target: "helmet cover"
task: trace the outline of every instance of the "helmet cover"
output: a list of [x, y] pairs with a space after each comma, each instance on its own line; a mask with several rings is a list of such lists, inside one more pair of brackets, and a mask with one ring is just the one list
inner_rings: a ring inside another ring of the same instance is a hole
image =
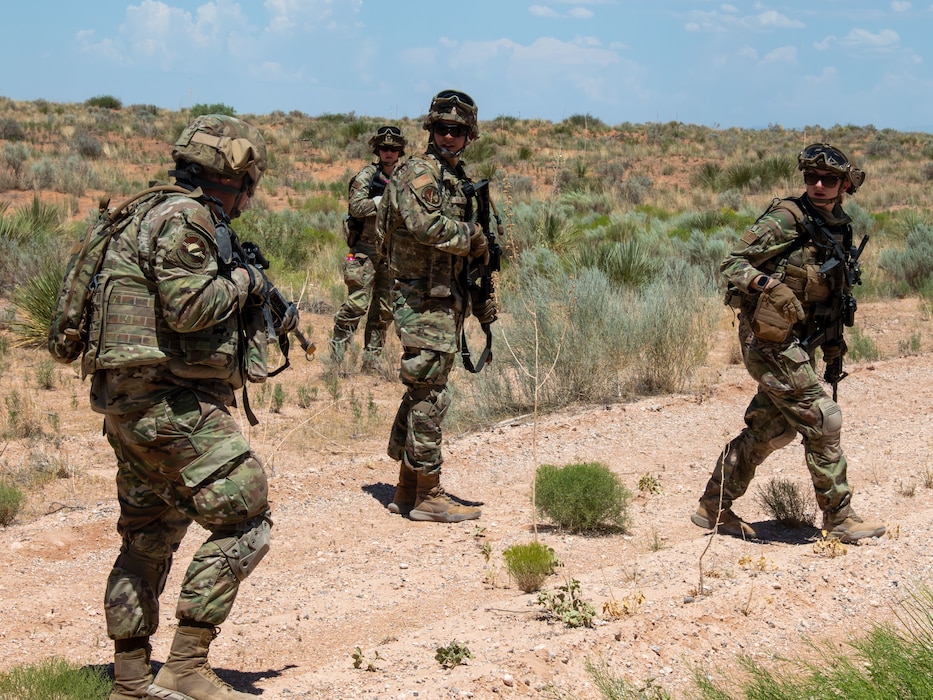
[[424, 130], [430, 130], [432, 124], [439, 122], [445, 122], [462, 124], [468, 128], [470, 139], [474, 140], [479, 137], [478, 122], [478, 109], [473, 99], [466, 93], [454, 90], [442, 90], [432, 100], [428, 114], [424, 118], [423, 126]]
[[390, 147], [400, 149], [401, 155], [404, 155], [404, 150], [407, 142], [398, 127], [389, 125], [385, 125], [380, 127], [374, 135], [369, 140], [369, 144], [373, 149], [374, 154], [378, 154], [379, 147]]
[[798, 169], [802, 171], [809, 169], [819, 169], [826, 170], [838, 175], [849, 182], [844, 191], [849, 194], [854, 194], [865, 180], [865, 173], [853, 165], [845, 154], [840, 150], [827, 143], [816, 143], [807, 147], [798, 154]]
[[247, 177], [249, 181], [249, 193], [251, 197], [268, 164], [266, 145], [261, 133], [250, 124], [231, 116], [219, 114], [197, 116], [183, 131], [173, 146], [172, 157], [176, 163], [185, 162], [200, 165], [205, 172], [228, 177]]

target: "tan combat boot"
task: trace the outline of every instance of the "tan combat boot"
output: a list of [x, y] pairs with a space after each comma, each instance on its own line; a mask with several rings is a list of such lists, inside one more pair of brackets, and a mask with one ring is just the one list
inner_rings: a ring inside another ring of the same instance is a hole
[[409, 516], [412, 520], [452, 523], [479, 518], [481, 514], [481, 509], [462, 505], [450, 499], [439, 484], [440, 474], [426, 474], [418, 472], [417, 494], [415, 507], [410, 511]]
[[[731, 509], [725, 509], [719, 512], [718, 523], [718, 532], [728, 535], [745, 539], [758, 538], [755, 530], [740, 517], [733, 513]], [[718, 509], [717, 505], [709, 505], [701, 502], [697, 510], [691, 517], [691, 521], [698, 526], [711, 530], [717, 525], [715, 514]]]
[[150, 698], [147, 691], [153, 679], [150, 662], [151, 646], [147, 646], [129, 651], [114, 652], [114, 686], [108, 700], [136, 700]]
[[408, 515], [415, 505], [418, 481], [418, 474], [410, 467], [403, 460], [400, 464], [398, 482], [392, 502], [388, 504], [387, 509], [394, 514]]
[[838, 539], [844, 543], [851, 543], [864, 538], [875, 537], [881, 537], [886, 531], [886, 527], [883, 523], [877, 522], [865, 521], [855, 513], [851, 506], [846, 506], [834, 513], [826, 510], [823, 515], [823, 528], [826, 532], [828, 538]]
[[208, 647], [216, 635], [215, 629], [180, 624], [175, 635], [169, 657], [148, 689], [149, 696], [166, 700], [248, 700], [256, 696], [236, 691], [216, 676], [207, 661]]

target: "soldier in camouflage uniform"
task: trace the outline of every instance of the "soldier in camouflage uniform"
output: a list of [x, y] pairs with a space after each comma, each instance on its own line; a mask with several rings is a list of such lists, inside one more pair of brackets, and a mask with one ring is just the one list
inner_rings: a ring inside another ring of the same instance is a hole
[[392, 281], [388, 268], [375, 239], [376, 211], [390, 177], [404, 151], [406, 141], [397, 127], [387, 125], [379, 128], [369, 141], [377, 160], [361, 169], [349, 184], [348, 216], [345, 220], [345, 234], [350, 250], [344, 261], [344, 278], [348, 291], [348, 298], [335, 315], [333, 333], [330, 343], [332, 360], [338, 364], [343, 360], [348, 345], [362, 318], [366, 315], [362, 372], [374, 372], [376, 360], [381, 356], [388, 326], [392, 320], [390, 293]]
[[[253, 696], [233, 690], [213, 673], [207, 661], [208, 647], [230, 612], [242, 580], [253, 571], [268, 550], [271, 524], [266, 473], [227, 409], [248, 373], [262, 373], [266, 367], [250, 367], [240, 348], [245, 344], [247, 310], [262, 301], [262, 271], [247, 265], [225, 270], [220, 249], [230, 246], [227, 222], [247, 206], [267, 165], [265, 141], [255, 128], [231, 116], [208, 115], [197, 118], [184, 129], [172, 150], [179, 192], [138, 205], [135, 222], [109, 243], [93, 304], [91, 343], [95, 349], [84, 365], [92, 369], [91, 406], [104, 415], [104, 429], [116, 456], [121, 550], [107, 581], [105, 607], [108, 634], [115, 642], [115, 686], [110, 700], [157, 697], [173, 700], [234, 700]], [[150, 639], [159, 625], [159, 600], [178, 547], [193, 520], [211, 533], [187, 567], [175, 613], [179, 621], [169, 657], [154, 680], [150, 668]]]
[[[480, 509], [452, 501], [440, 485], [442, 458], [442, 422], [451, 402], [447, 383], [458, 349], [458, 341], [464, 318], [470, 311], [470, 297], [463, 287], [463, 271], [468, 260], [488, 257], [488, 245], [480, 224], [476, 224], [472, 199], [465, 196], [464, 185], [468, 182], [460, 156], [469, 143], [478, 137], [477, 107], [471, 97], [461, 92], [446, 89], [434, 97], [422, 127], [431, 134], [423, 157], [413, 157], [395, 169], [377, 214], [377, 235], [387, 253], [390, 272], [395, 281], [393, 288], [394, 322], [403, 348], [399, 376], [407, 388], [391, 429], [388, 454], [400, 463], [399, 481], [389, 510], [420, 521], [455, 522], [480, 517]], [[493, 301], [488, 308], [471, 310], [481, 322], [495, 318]]]
[[[734, 501], [745, 493], [759, 465], [774, 451], [791, 443], [798, 433], [802, 436], [806, 460], [828, 535], [846, 542], [883, 535], [885, 528], [881, 523], [863, 521], [852, 509], [846, 459], [840, 444], [842, 417], [839, 405], [827, 395], [815, 372], [815, 350], [804, 343], [814, 330], [813, 320], [818, 308], [837, 303], [847, 284], [840, 263], [832, 273], [819, 270], [835, 251], [852, 249], [851, 220], [841, 206], [844, 193], [855, 194], [865, 177], [840, 150], [828, 144], [813, 144], [798, 154], [798, 168], [803, 171], [806, 192], [799, 198], [778, 199], [744, 234], [735, 250], [722, 262], [722, 273], [735, 290], [739, 315], [739, 338], [747, 371], [758, 383], [758, 391], [745, 412], [746, 428], [724, 448], [692, 519], [696, 525], [739, 537], [756, 537], [754, 529], [730, 510]], [[845, 352], [844, 341], [822, 344], [823, 359], [828, 364]]]

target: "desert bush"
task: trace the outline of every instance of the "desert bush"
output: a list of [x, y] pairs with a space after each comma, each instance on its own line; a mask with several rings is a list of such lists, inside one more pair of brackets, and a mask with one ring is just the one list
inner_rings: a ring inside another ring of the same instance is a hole
[[593, 245], [581, 246], [576, 250], [573, 258], [576, 266], [580, 268], [592, 268], [600, 270], [616, 287], [638, 287], [644, 284], [655, 275], [661, 262], [655, 248], [640, 238], [633, 238], [622, 241], [602, 241]]
[[95, 160], [100, 158], [103, 154], [103, 148], [99, 140], [92, 135], [84, 132], [77, 132], [72, 139], [72, 146], [77, 153], [84, 158]]
[[0, 120], [0, 139], [13, 142], [25, 140], [26, 136], [25, 130], [17, 120], [11, 117], [5, 117]]
[[539, 590], [544, 581], [554, 570], [559, 564], [553, 549], [537, 541], [513, 545], [504, 550], [503, 555], [508, 573], [523, 592], [528, 593]]
[[0, 482], [0, 526], [5, 527], [10, 526], [21, 511], [26, 500], [26, 496], [20, 488], [12, 484]]
[[912, 292], [919, 292], [927, 286], [933, 277], [933, 226], [925, 223], [918, 223], [907, 234], [905, 245], [903, 249], [891, 248], [881, 251], [877, 265], [894, 279], [902, 281]]
[[25, 165], [29, 160], [31, 153], [29, 147], [22, 143], [5, 143], [0, 153], [0, 157], [13, 174], [17, 187], [19, 184], [19, 179], [24, 170]]
[[561, 467], [543, 465], [537, 469], [534, 483], [535, 495], [535, 506], [539, 514], [547, 517], [560, 527], [575, 533], [590, 532], [605, 528], [624, 530], [628, 522], [628, 508], [632, 494], [622, 483], [618, 476], [602, 463], [576, 463]]
[[63, 257], [65, 245], [63, 235], [69, 228], [64, 215], [58, 207], [40, 202], [37, 195], [32, 204], [21, 207], [11, 214], [7, 212], [0, 212], [0, 291], [8, 292], [40, 276], [51, 261], [59, 260]]
[[192, 120], [197, 117], [209, 114], [217, 114], [229, 116], [236, 116], [236, 109], [223, 103], [215, 103], [211, 104], [203, 103], [197, 103], [190, 108], [189, 113], [189, 119]]
[[117, 98], [110, 95], [100, 95], [87, 99], [84, 104], [89, 107], [96, 107], [105, 109], [116, 110], [122, 109], [122, 101]]
[[774, 477], [765, 484], [758, 486], [757, 497], [762, 508], [780, 523], [795, 527], [814, 525], [817, 510], [815, 501], [811, 489], [805, 489], [797, 483], [787, 479]]

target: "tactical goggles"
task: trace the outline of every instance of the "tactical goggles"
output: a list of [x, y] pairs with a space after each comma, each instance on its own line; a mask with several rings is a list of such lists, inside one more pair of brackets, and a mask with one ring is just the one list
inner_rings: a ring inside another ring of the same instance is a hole
[[811, 186], [821, 183], [824, 187], [831, 188], [835, 187], [842, 179], [841, 177], [833, 174], [822, 174], [811, 171], [804, 171], [803, 178], [806, 185]]
[[814, 165], [822, 163], [832, 168], [845, 169], [849, 166], [849, 160], [841, 151], [827, 144], [813, 144], [800, 153], [799, 160]]
[[378, 129], [377, 133], [377, 137], [389, 135], [396, 138], [401, 138], [402, 134], [400, 129], [398, 127], [390, 126], [383, 126]]
[[472, 108], [476, 107], [475, 103], [471, 97], [465, 93], [453, 90], [443, 90], [435, 96], [435, 101], [447, 101], [462, 104]]
[[458, 138], [464, 136], [469, 132], [469, 128], [460, 124], [451, 124], [439, 122], [435, 122], [431, 127], [435, 136], [440, 136], [449, 135], [455, 138]]

